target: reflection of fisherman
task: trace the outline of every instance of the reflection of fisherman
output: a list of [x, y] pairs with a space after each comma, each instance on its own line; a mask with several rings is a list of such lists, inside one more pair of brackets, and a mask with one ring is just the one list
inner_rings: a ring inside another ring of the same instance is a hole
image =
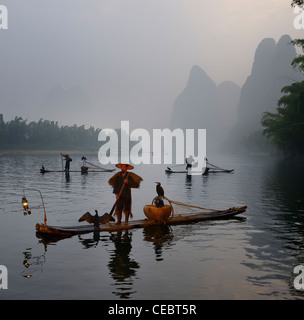
[[132, 288], [133, 280], [132, 278], [136, 275], [136, 270], [139, 269], [139, 265], [136, 261], [132, 259], [131, 251], [132, 247], [131, 243], [132, 241], [132, 233], [126, 229], [124, 232], [120, 231], [112, 234], [110, 238], [113, 242], [115, 246], [112, 254], [111, 252], [110, 259], [108, 265], [110, 273], [115, 282], [115, 291], [112, 293], [122, 298], [130, 298], [130, 296], [133, 292]]
[[65, 155], [61, 153], [61, 154], [65, 159], [66, 163], [65, 161], [65, 171], [68, 172], [69, 172], [70, 166], [70, 162], [72, 162], [72, 158], [70, 158], [68, 154]]
[[142, 179], [141, 177], [133, 173], [126, 171], [131, 170], [135, 167], [129, 164], [122, 164], [120, 163], [115, 166], [121, 169], [121, 172], [116, 173], [108, 182], [113, 188], [113, 192], [116, 196], [117, 204], [116, 203], [115, 215], [117, 215], [117, 224], [121, 224], [122, 212], [124, 212], [125, 216], [125, 221], [127, 224], [130, 216], [132, 217], [132, 211], [131, 209], [132, 205], [131, 192], [131, 188], [138, 188]]
[[189, 156], [189, 157], [185, 159], [187, 165], [186, 168], [187, 170], [192, 168], [192, 164], [196, 162], [195, 161], [192, 155]]

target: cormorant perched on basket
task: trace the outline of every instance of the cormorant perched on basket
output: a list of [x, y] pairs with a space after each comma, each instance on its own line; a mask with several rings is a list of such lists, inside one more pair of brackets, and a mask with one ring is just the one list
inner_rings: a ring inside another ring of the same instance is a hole
[[164, 189], [162, 187], [160, 182], [154, 182], [158, 185], [156, 187], [156, 191], [158, 195], [158, 196], [163, 197], [164, 195]]
[[159, 208], [164, 207], [164, 203], [163, 199], [164, 195], [164, 190], [161, 186], [161, 183], [159, 182], [154, 182], [157, 184], [156, 189], [157, 195], [153, 200], [154, 203], [157, 208]]

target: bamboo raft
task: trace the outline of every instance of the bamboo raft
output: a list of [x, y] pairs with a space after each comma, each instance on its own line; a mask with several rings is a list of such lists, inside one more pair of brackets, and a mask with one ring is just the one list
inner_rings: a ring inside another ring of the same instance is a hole
[[43, 164], [40, 170], [40, 173], [44, 174], [47, 173], [62, 172], [61, 173], [65, 172], [67, 174], [71, 172], [80, 172], [84, 174], [84, 173], [93, 172], [112, 172], [116, 170], [114, 167], [114, 169], [110, 169], [104, 168], [87, 161], [88, 160], [84, 157], [82, 157], [83, 162], [83, 166], [79, 169], [81, 170], [67, 170], [69, 171], [64, 170], [63, 165], [63, 159], [61, 155], [62, 165], [62, 169], [60, 170], [49, 170], [44, 167], [44, 165]]
[[201, 213], [197, 213], [177, 214], [174, 215], [166, 221], [159, 221], [152, 219], [145, 219], [130, 221], [127, 224], [122, 222], [122, 223], [118, 225], [110, 222], [105, 224], [101, 224], [97, 228], [93, 225], [73, 226], [52, 226], [41, 224], [36, 223], [36, 231], [39, 236], [69, 236], [88, 233], [97, 232], [108, 232], [125, 230], [129, 229], [142, 228], [149, 226], [166, 224], [169, 225], [175, 225], [188, 223], [192, 223], [201, 221], [212, 220], [227, 219], [233, 217], [242, 213], [246, 211], [247, 205], [239, 208], [230, 208], [226, 210], [218, 211], [213, 211]]
[[[222, 168], [210, 163], [207, 159], [206, 161], [206, 167], [201, 169], [203, 170], [201, 171], [196, 171], [195, 169], [195, 172], [200, 173], [203, 175], [207, 175], [210, 173], [219, 173], [223, 172], [226, 173], [230, 173], [234, 172], [234, 169], [226, 169]], [[168, 168], [164, 171], [169, 174], [174, 173], [184, 173], [191, 174], [191, 169], [181, 170], [173, 170], [169, 167], [166, 167]], [[179, 166], [178, 164], [177, 166]]]
[[[222, 173], [220, 172], [226, 173], [230, 173], [234, 172], [234, 169], [212, 169], [206, 168], [205, 170], [201, 171], [198, 172], [202, 174], [202, 175], [206, 175], [210, 173]], [[192, 171], [188, 170], [173, 170], [168, 167], [165, 171], [165, 172], [169, 174], [174, 173], [187, 173], [187, 174]]]

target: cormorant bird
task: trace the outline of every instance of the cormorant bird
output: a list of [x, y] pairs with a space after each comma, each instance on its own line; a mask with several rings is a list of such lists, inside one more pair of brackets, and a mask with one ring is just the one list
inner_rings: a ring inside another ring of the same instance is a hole
[[156, 187], [156, 191], [158, 195], [158, 196], [163, 197], [164, 195], [164, 189], [162, 187], [160, 182], [154, 182], [158, 185]]
[[102, 216], [98, 216], [98, 212], [99, 211], [95, 210], [95, 216], [91, 215], [90, 212], [86, 212], [78, 221], [80, 222], [85, 221], [91, 224], [97, 225], [106, 223], [110, 221], [115, 221], [115, 219], [110, 214], [106, 213]]

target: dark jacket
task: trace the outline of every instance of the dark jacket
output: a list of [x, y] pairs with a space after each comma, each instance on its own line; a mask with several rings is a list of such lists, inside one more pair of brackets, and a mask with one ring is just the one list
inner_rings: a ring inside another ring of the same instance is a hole
[[123, 191], [122, 192], [121, 197], [126, 198], [131, 198], [131, 188], [138, 188], [142, 179], [141, 177], [137, 175], [132, 172], [128, 172], [124, 175], [122, 175], [122, 172], [119, 172], [110, 178], [109, 183], [113, 188], [113, 193], [115, 194], [119, 194], [127, 175], [128, 175], [128, 179], [127, 177], [128, 182], [124, 187]]
[[[128, 172], [124, 175], [123, 176], [121, 172], [119, 172], [116, 177], [115, 182], [113, 189], [113, 193], [115, 194], [119, 194], [126, 178]], [[127, 179], [128, 181], [127, 185], [126, 183], [125, 185], [121, 195], [122, 198], [131, 198], [131, 190], [130, 185], [132, 185], [132, 179], [129, 174]]]

